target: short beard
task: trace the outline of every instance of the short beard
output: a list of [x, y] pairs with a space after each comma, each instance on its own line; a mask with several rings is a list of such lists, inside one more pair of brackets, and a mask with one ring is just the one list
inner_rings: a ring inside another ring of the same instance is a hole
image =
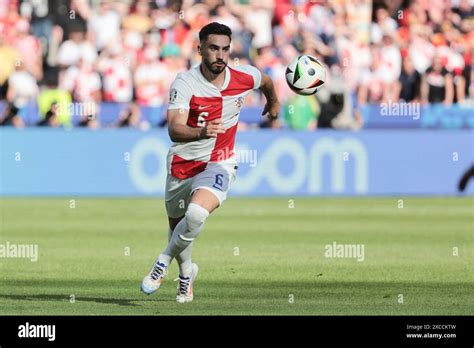
[[225, 62], [221, 62], [225, 65], [221, 68], [211, 65], [213, 64], [207, 61], [204, 61], [204, 63], [208, 70], [212, 72], [213, 74], [217, 75], [223, 72], [227, 65]]

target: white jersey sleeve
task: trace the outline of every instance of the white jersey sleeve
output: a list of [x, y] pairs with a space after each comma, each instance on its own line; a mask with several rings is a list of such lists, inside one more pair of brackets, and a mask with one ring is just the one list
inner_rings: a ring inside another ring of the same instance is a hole
[[257, 89], [260, 87], [262, 78], [261, 73], [258, 69], [250, 65], [243, 65], [241, 66], [233, 66], [232, 68], [235, 70], [243, 72], [252, 76], [254, 81], [254, 85], [253, 89]]
[[179, 73], [170, 88], [168, 109], [191, 109], [189, 104], [192, 97], [192, 90], [188, 83], [185, 80], [183, 73]]

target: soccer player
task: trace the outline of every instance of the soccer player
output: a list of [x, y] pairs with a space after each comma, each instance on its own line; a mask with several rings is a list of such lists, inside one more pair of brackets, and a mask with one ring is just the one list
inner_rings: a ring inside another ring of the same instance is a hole
[[237, 164], [234, 148], [235, 137], [240, 110], [246, 96], [254, 89], [259, 89], [266, 96], [266, 104], [262, 113], [270, 119], [277, 119], [280, 107], [271, 78], [254, 67], [248, 65], [229, 68], [228, 63], [232, 32], [228, 26], [213, 22], [203, 27], [199, 33], [198, 51], [202, 58], [202, 62], [187, 72], [179, 73], [171, 86], [167, 116], [169, 134], [173, 143], [170, 149], [167, 161], [168, 172], [166, 184], [165, 203], [169, 222], [168, 245], [156, 260], [149, 273], [142, 281], [141, 290], [148, 295], [158, 290], [166, 275], [171, 261], [175, 258], [179, 265], [178, 290], [176, 300], [180, 303], [193, 301], [193, 284], [198, 272], [198, 267], [191, 259], [191, 252], [194, 239], [199, 235], [208, 216], [225, 201], [228, 191], [236, 176]]

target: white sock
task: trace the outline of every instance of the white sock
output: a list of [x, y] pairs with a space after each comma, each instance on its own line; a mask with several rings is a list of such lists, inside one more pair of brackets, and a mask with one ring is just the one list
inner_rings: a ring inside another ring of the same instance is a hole
[[203, 227], [206, 219], [209, 215], [209, 212], [204, 208], [194, 203], [190, 203], [186, 212], [185, 216], [176, 226], [169, 243], [163, 254], [168, 255], [172, 259], [182, 253], [193, 241], [199, 234]]
[[176, 258], [178, 262], [180, 275], [183, 277], [188, 277], [191, 275], [192, 267], [191, 252], [193, 243], [190, 243]]
[[167, 268], [171, 262], [172, 258], [168, 255], [163, 253], [161, 253], [158, 258], [159, 263], [165, 264], [166, 266]]
[[[193, 242], [192, 242], [177, 256], [176, 257], [176, 261], [178, 262], [180, 275], [183, 277], [189, 277], [191, 273], [192, 269], [192, 261], [191, 257], [192, 249]], [[170, 242], [173, 234], [173, 232], [169, 227], [168, 232], [168, 242]]]

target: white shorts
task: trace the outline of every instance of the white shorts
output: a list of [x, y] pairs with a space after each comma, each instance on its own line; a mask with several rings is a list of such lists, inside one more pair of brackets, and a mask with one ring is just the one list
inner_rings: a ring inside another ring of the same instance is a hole
[[223, 162], [209, 162], [204, 171], [195, 175], [194, 177], [182, 180], [171, 175], [169, 169], [166, 181], [165, 202], [167, 213], [170, 218], [179, 218], [184, 216], [191, 199], [193, 192], [198, 189], [206, 189], [213, 193], [219, 201], [220, 206], [225, 200], [230, 187], [235, 180], [238, 166], [235, 159], [230, 159]]

